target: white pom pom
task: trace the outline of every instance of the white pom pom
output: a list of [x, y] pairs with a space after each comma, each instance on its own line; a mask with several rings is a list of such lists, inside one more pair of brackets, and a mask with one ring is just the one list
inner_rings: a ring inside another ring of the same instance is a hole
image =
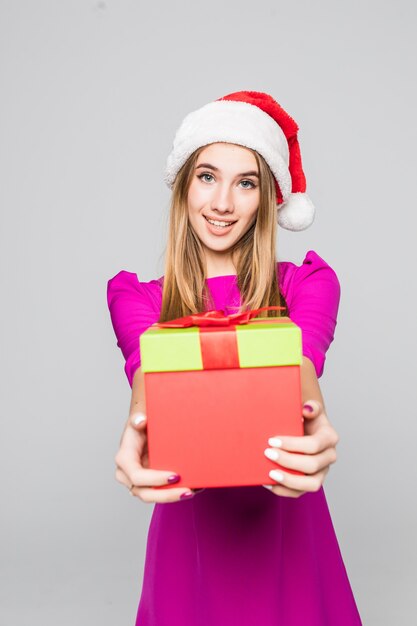
[[314, 222], [315, 210], [314, 206], [307, 193], [297, 192], [291, 194], [286, 202], [281, 205], [278, 205], [278, 224], [285, 229], [293, 231], [298, 231], [305, 230]]

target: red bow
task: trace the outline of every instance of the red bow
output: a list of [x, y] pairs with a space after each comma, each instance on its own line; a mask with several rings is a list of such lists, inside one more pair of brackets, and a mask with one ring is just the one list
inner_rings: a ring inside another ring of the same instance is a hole
[[271, 310], [284, 310], [286, 307], [278, 306], [266, 306], [257, 309], [251, 310], [245, 312], [226, 315], [223, 310], [213, 310], [201, 313], [193, 314], [164, 322], [156, 322], [154, 326], [165, 328], [183, 328], [193, 326], [203, 327], [212, 326], [233, 326], [236, 324], [246, 324], [258, 314], [262, 311]]

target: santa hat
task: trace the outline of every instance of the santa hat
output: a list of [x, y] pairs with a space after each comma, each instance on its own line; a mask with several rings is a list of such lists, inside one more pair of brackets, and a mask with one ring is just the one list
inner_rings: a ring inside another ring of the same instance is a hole
[[265, 93], [252, 91], [241, 91], [226, 95], [188, 114], [184, 119], [175, 135], [172, 150], [168, 157], [164, 177], [166, 184], [172, 189], [177, 173], [190, 155], [199, 147], [216, 142], [225, 142], [237, 144], [256, 150], [266, 161], [275, 179], [277, 206], [278, 212], [277, 217], [279, 225], [288, 230], [299, 231], [307, 228], [313, 223], [315, 211], [313, 204], [306, 193], [306, 181], [302, 166], [300, 150], [297, 135], [299, 129], [297, 124], [271, 96]]

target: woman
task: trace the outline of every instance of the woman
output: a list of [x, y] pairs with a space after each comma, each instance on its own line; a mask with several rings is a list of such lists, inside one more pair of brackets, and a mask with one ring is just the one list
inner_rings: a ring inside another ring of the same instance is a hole
[[[136, 624], [142, 626], [253, 626], [257, 621], [264, 626], [357, 626], [361, 624], [324, 495], [323, 482], [331, 464], [335, 462], [338, 437], [327, 416], [318, 380], [323, 371], [326, 351], [333, 339], [341, 289], [335, 272], [316, 252], [309, 250], [301, 266], [288, 262], [276, 262], [276, 224], [293, 231], [306, 229], [314, 220], [314, 208], [307, 194], [297, 135], [298, 125], [270, 95], [243, 91], [227, 95], [189, 114], [178, 129], [166, 169], [165, 180], [173, 191], [164, 277], [142, 283], [134, 273], [121, 271], [108, 281], [108, 303], [115, 334], [126, 361], [125, 371], [132, 389], [130, 412], [116, 457], [116, 479], [144, 502], [155, 503], [148, 538], [143, 585]], [[272, 433], [263, 453], [284, 468], [298, 470], [303, 476], [272, 469], [270, 476], [277, 484], [231, 488], [196, 489], [176, 488], [175, 467], [162, 471], [148, 469], [144, 384], [140, 366], [139, 336], [151, 324], [210, 309], [223, 309], [227, 314], [269, 305], [283, 305], [292, 320], [302, 328], [303, 356], [301, 370], [304, 428], [305, 436], [297, 437]], [[159, 491], [158, 485], [174, 485]]]

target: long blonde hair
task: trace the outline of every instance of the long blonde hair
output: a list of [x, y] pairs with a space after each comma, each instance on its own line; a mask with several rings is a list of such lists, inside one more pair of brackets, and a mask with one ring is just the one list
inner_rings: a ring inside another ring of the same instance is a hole
[[[190, 224], [188, 216], [188, 193], [198, 156], [205, 146], [201, 146], [189, 157], [177, 174], [173, 188], [170, 209], [168, 238], [165, 257], [165, 270], [162, 297], [162, 306], [159, 322], [165, 321], [215, 308], [206, 281], [206, 272], [203, 249], [200, 241]], [[262, 155], [251, 149], [256, 159], [259, 171], [260, 201], [255, 221], [245, 234], [235, 243], [231, 250], [233, 259], [236, 259], [237, 282], [241, 297], [240, 311], [271, 305], [286, 306], [285, 300], [279, 289], [275, 251], [277, 228], [277, 214], [275, 182], [272, 174]], [[287, 315], [288, 311], [262, 311], [261, 317]]]

